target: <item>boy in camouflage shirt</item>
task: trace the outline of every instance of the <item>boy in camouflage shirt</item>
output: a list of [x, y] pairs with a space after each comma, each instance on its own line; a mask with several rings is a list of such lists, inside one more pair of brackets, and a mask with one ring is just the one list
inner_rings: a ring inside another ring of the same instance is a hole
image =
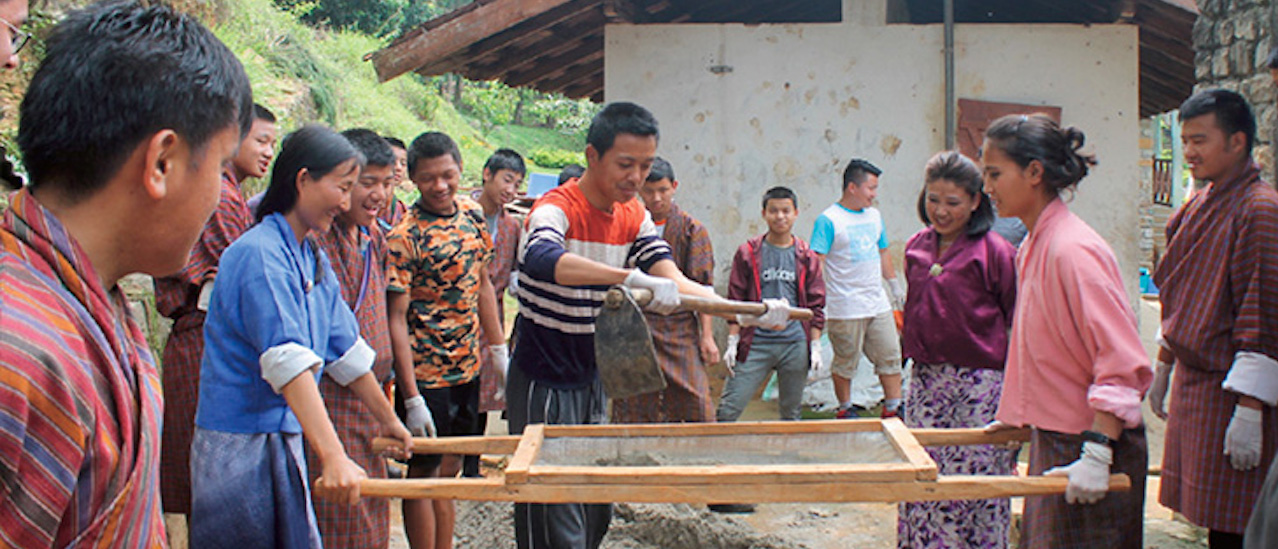
[[[463, 166], [457, 144], [445, 134], [434, 132], [417, 136], [408, 149], [408, 174], [422, 195], [388, 236], [388, 306], [397, 385], [397, 404], [407, 427], [417, 435], [461, 436], [481, 434], [478, 419], [481, 325], [494, 360], [494, 371], [503, 386], [508, 355], [498, 317], [495, 296], [487, 270], [494, 251], [480, 204], [456, 194]], [[404, 500], [403, 507], [405, 530], [413, 547], [451, 547], [455, 509], [452, 501]], [[460, 456], [416, 455], [409, 461], [409, 478], [456, 477], [461, 465]]]

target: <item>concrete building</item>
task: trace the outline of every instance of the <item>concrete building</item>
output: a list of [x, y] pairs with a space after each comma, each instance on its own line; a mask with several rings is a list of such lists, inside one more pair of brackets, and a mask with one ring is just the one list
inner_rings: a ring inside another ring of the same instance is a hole
[[450, 72], [610, 101], [632, 100], [653, 110], [663, 126], [659, 152], [673, 163], [681, 181], [678, 203], [708, 225], [715, 245], [720, 279], [724, 283], [736, 245], [766, 229], [759, 215], [762, 191], [774, 185], [788, 185], [800, 195], [801, 213], [795, 232], [807, 237], [816, 215], [839, 196], [841, 170], [851, 157], [865, 158], [885, 169], [879, 197], [898, 265], [904, 241], [922, 226], [914, 210], [925, 161], [947, 146], [947, 103], [953, 112], [958, 145], [971, 153], [988, 122], [999, 113], [1045, 111], [1084, 131], [1100, 163], [1072, 198], [1071, 207], [1111, 243], [1134, 293], [1141, 253], [1142, 170], [1141, 117], [1170, 110], [1188, 95], [1193, 81], [1189, 34], [1195, 15], [1188, 0], [1080, 0], [1064, 11], [1053, 1], [956, 2], [953, 42], [953, 104], [947, 95], [945, 26], [939, 20], [940, 1], [892, 0], [708, 2], [633, 0], [494, 0], [474, 4], [427, 24], [372, 57], [383, 79], [410, 69], [425, 73]]

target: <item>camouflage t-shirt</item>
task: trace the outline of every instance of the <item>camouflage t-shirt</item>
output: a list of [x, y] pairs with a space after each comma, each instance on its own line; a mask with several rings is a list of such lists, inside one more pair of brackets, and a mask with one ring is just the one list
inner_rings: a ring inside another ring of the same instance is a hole
[[450, 216], [440, 216], [426, 211], [418, 204], [413, 205], [387, 237], [388, 257], [388, 292], [409, 292], [408, 321], [416, 378], [424, 387], [437, 388], [454, 386], [474, 380], [479, 372], [479, 320], [478, 311], [481, 270], [493, 257], [493, 247], [481, 206], [469, 198], [457, 197], [457, 212]]

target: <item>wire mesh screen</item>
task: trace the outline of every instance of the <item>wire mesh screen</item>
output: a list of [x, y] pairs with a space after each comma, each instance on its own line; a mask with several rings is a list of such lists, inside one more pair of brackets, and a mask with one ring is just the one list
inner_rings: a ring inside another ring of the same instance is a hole
[[653, 437], [550, 437], [545, 439], [535, 464], [546, 466], [684, 466], [745, 465], [901, 464], [906, 462], [882, 431], [863, 432], [770, 434], [747, 434]]

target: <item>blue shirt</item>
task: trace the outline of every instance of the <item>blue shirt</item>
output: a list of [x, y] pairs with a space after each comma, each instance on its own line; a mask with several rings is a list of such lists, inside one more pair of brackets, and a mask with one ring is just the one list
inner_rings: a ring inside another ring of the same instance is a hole
[[870, 318], [892, 310], [882, 285], [882, 265], [880, 252], [889, 246], [881, 213], [874, 207], [852, 210], [836, 202], [817, 217], [810, 245], [814, 251], [825, 256], [825, 278], [827, 297], [825, 310], [827, 318], [836, 319]]
[[[262, 356], [273, 349], [294, 348], [306, 354], [308, 350], [324, 364], [336, 362], [363, 341], [359, 337], [357, 320], [341, 296], [339, 284], [326, 255], [308, 239], [300, 244], [282, 214], [273, 214], [245, 233], [223, 252], [204, 327], [205, 348], [202, 359], [196, 425], [205, 429], [238, 433], [302, 433], [300, 424], [284, 399], [263, 376]], [[323, 367], [313, 369], [317, 382]]]

